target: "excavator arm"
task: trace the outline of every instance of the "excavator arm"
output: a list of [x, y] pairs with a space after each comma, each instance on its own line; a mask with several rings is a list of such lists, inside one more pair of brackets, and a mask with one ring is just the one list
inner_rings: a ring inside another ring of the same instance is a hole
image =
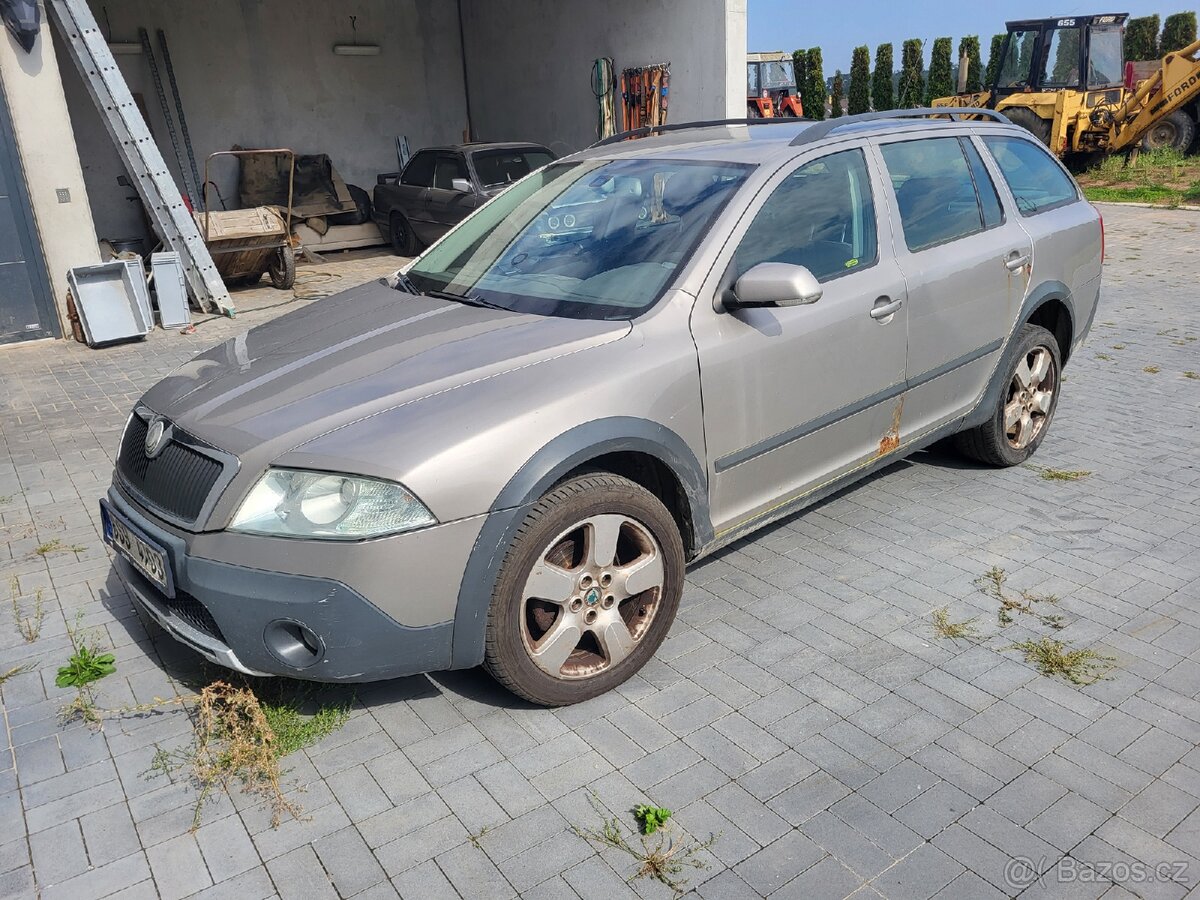
[[1200, 97], [1200, 39], [1177, 52], [1168, 54], [1162, 59], [1161, 68], [1149, 78], [1139, 84], [1137, 88], [1114, 112], [1109, 128], [1109, 148], [1113, 151], [1128, 149], [1134, 146], [1157, 122]]

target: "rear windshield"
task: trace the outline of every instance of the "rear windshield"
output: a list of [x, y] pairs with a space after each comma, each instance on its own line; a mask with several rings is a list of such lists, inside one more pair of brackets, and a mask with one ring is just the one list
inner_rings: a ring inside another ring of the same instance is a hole
[[486, 188], [511, 184], [519, 180], [535, 170], [553, 161], [555, 157], [548, 150], [494, 150], [478, 152], [472, 155], [473, 163], [481, 185]]
[[424, 292], [450, 292], [519, 312], [575, 318], [630, 319], [655, 304], [754, 166], [655, 159], [591, 160], [550, 165], [502, 193], [438, 242], [405, 272], [415, 288]]

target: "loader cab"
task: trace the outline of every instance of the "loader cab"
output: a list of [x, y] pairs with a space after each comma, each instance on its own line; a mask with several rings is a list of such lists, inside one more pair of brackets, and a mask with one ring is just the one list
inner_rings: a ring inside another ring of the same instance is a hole
[[1008, 22], [1000, 60], [990, 92], [989, 106], [995, 108], [997, 101], [1012, 94], [1077, 90], [1081, 91], [1121, 87], [1124, 74], [1124, 27], [1129, 14], [1119, 13], [1016, 21]]

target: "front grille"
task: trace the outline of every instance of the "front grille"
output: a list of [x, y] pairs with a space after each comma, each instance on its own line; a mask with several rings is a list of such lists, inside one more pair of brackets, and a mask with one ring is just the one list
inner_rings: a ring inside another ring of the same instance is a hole
[[168, 598], [161, 594], [155, 595], [159, 602], [181, 619], [198, 630], [224, 643], [225, 639], [219, 627], [209, 611], [200, 601], [188, 593], [177, 590], [175, 598]]
[[118, 471], [129, 487], [150, 505], [189, 524], [195, 521], [223, 470], [222, 463], [177, 440], [174, 436], [153, 459], [146, 455], [144, 444], [149, 424], [135, 413], [128, 424], [118, 458]]

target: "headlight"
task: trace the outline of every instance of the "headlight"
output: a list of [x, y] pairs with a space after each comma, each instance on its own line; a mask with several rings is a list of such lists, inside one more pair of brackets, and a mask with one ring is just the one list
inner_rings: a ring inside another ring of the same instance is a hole
[[232, 531], [284, 536], [337, 539], [358, 539], [402, 532], [434, 524], [436, 520], [427, 508], [404, 487], [394, 482], [365, 477], [277, 468], [270, 468], [249, 493], [239, 508], [230, 527]]

